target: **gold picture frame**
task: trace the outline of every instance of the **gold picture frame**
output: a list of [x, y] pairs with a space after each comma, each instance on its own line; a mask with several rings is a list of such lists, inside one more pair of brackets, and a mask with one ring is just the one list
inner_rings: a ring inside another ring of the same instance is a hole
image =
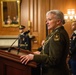
[[2, 21], [2, 26], [5, 27], [18, 27], [20, 24], [20, 0], [1, 0], [1, 7]]

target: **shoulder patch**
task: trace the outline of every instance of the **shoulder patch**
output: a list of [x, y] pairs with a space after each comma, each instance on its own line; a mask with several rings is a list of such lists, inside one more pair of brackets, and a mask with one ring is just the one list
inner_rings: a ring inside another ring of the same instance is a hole
[[55, 42], [56, 41], [59, 41], [60, 39], [60, 35], [57, 33], [56, 33], [53, 38]]

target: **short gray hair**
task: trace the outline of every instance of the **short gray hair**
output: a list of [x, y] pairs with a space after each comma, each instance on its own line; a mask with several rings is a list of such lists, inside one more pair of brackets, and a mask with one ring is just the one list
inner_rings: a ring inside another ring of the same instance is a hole
[[47, 17], [48, 14], [52, 14], [56, 15], [56, 18], [61, 20], [64, 25], [64, 22], [65, 24], [64, 15], [60, 10], [51, 10], [47, 12], [46, 15]]

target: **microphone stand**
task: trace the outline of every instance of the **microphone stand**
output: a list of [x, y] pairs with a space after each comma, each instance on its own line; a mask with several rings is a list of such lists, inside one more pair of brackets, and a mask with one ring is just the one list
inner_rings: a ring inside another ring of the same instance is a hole
[[18, 39], [18, 37], [11, 45], [8, 49], [8, 53], [9, 52], [11, 51], [11, 48], [13, 45]]
[[20, 46], [19, 46], [17, 54], [19, 54], [20, 50]]

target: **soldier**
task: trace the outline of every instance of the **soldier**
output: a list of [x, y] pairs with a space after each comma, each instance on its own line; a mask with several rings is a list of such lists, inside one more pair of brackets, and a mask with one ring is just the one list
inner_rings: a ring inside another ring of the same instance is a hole
[[76, 75], [76, 21], [73, 21], [71, 27], [73, 31], [70, 41], [70, 54], [69, 52], [70, 58], [69, 63], [69, 67], [71, 70], [73, 74], [74, 75]]
[[52, 11], [48, 11], [46, 14], [46, 22], [48, 30], [52, 30], [52, 31], [47, 37], [43, 45], [43, 47], [41, 51], [41, 53], [37, 54], [33, 54], [23, 55], [20, 57], [22, 64], [26, 64], [30, 61], [32, 61], [30, 60], [34, 61], [38, 63], [41, 63], [41, 75], [69, 75], [68, 68], [66, 63], [66, 59], [69, 51], [69, 37], [65, 29], [64, 28], [63, 24], [65, 23], [64, 20], [64, 16], [62, 12], [58, 10], [50, 10]]
[[19, 34], [18, 47], [19, 48], [21, 48], [25, 50], [31, 50], [31, 39], [29, 35], [29, 31], [30, 33], [29, 29], [28, 31], [25, 31], [25, 26], [21, 25], [19, 27], [20, 36]]

